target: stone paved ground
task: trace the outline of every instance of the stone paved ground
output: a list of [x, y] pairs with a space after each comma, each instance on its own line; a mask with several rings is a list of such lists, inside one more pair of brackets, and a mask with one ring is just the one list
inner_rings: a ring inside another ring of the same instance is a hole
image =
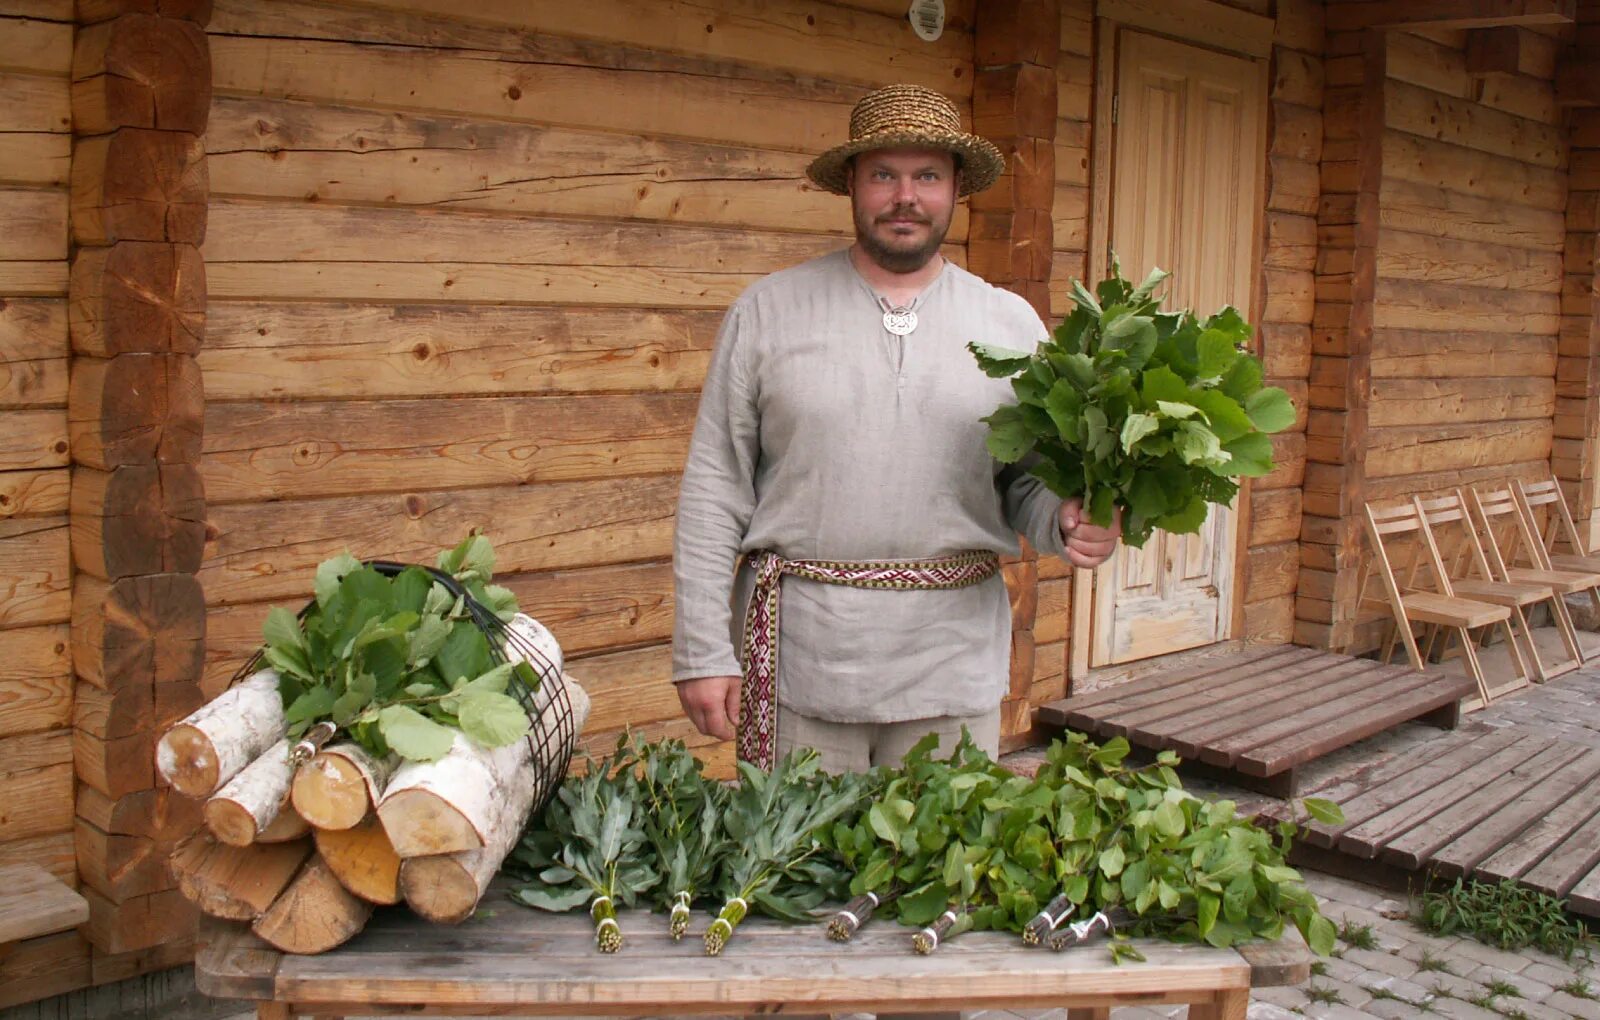
[[[1406, 919], [1411, 905], [1393, 893], [1328, 875], [1307, 872], [1308, 883], [1321, 900], [1325, 914], [1337, 924], [1360, 930], [1370, 925], [1374, 948], [1359, 948], [1342, 941], [1335, 957], [1321, 962], [1307, 985], [1257, 990], [1252, 996], [1249, 1020], [1298, 1020], [1301, 1016], [1329, 1020], [1398, 1020], [1415, 1017], [1439, 1017], [1451, 1020], [1600, 1020], [1600, 965], [1562, 959], [1534, 949], [1507, 953], [1469, 939], [1430, 937]], [[1592, 747], [1600, 747], [1600, 667], [1579, 671], [1507, 698], [1468, 718], [1464, 725], [1525, 726]], [[1314, 791], [1359, 767], [1369, 766], [1441, 736], [1441, 730], [1408, 723], [1320, 760], [1304, 774], [1303, 789]], [[1064, 1010], [1019, 1012], [977, 1011], [965, 1013], [962, 1020], [1064, 1020]], [[1184, 1007], [1129, 1007], [1112, 1010], [1112, 1020], [1155, 1020], [1183, 1015]], [[1195, 792], [1237, 799], [1245, 810], [1263, 799], [1220, 784], [1189, 782]], [[1007, 761], [1023, 768], [1040, 758], [1039, 748], [1008, 756]], [[232, 1015], [226, 1020], [253, 1020], [254, 1011]], [[867, 1020], [861, 1014], [840, 1020]]]

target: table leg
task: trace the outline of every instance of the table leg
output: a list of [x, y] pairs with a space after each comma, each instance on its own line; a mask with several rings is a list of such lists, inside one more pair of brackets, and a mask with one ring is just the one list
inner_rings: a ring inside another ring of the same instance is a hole
[[1189, 1020], [1245, 1020], [1249, 1001], [1249, 989], [1220, 990], [1212, 1002], [1191, 1004], [1188, 1010]]
[[1071, 1007], [1067, 1009], [1067, 1020], [1110, 1020], [1110, 1006], [1092, 1006], [1090, 1007]]

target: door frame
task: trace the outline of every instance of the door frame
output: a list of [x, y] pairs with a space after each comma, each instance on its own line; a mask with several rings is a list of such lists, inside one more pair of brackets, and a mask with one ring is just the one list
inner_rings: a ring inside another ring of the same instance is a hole
[[[1270, 59], [1219, 48], [1204, 41], [1115, 20], [1097, 12], [1094, 49], [1095, 69], [1093, 108], [1093, 133], [1090, 155], [1089, 246], [1084, 269], [1089, 280], [1100, 280], [1108, 269], [1115, 145], [1113, 107], [1120, 67], [1120, 43], [1123, 30], [1134, 30], [1172, 40], [1199, 49], [1208, 49], [1257, 62], [1263, 107], [1258, 118], [1257, 157], [1259, 161], [1255, 199], [1253, 203], [1251, 244], [1253, 268], [1248, 303], [1248, 320], [1253, 326], [1253, 353], [1261, 355], [1261, 317], [1265, 299], [1261, 282], [1267, 196], [1269, 119], [1271, 114]], [[1093, 639], [1095, 571], [1075, 567], [1072, 577], [1067, 664], [1067, 695], [1072, 694], [1075, 683], [1097, 669], [1117, 670], [1127, 666], [1090, 667], [1090, 652]], [[1218, 644], [1243, 633], [1251, 514], [1251, 479], [1242, 479], [1235, 506], [1233, 604]]]

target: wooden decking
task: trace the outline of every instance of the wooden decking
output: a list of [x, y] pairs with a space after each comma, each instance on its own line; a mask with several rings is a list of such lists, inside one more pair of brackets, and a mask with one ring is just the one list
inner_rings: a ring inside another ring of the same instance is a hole
[[1475, 689], [1465, 676], [1434, 671], [1419, 674], [1408, 668], [1296, 646], [1253, 646], [1194, 665], [1148, 675], [1110, 688], [1041, 706], [1037, 718], [1041, 725], [1069, 727], [1103, 738], [1122, 736], [1135, 746], [1154, 751], [1172, 749], [1188, 761], [1221, 770], [1229, 781], [1283, 798], [1296, 794], [1296, 766], [1408, 720], [1419, 719], [1449, 728], [1455, 726], [1459, 701]]
[[[1373, 879], [1388, 870], [1387, 884], [1398, 885], [1393, 870], [1448, 879], [1464, 876], [1491, 881], [1514, 879], [1543, 892], [1568, 899], [1571, 910], [1600, 918], [1600, 749], [1546, 736], [1520, 726], [1493, 728], [1478, 725], [1433, 739], [1409, 752], [1315, 793], [1340, 803], [1346, 819], [1340, 826], [1313, 824], [1301, 842], [1315, 852], [1302, 856], [1306, 864]], [[1277, 804], [1261, 812], [1268, 818], [1285, 818], [1290, 808]]]

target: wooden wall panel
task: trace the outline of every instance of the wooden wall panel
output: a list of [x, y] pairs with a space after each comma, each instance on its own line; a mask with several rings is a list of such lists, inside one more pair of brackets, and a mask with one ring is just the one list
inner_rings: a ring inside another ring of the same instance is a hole
[[[1594, 212], [1600, 196], [1600, 176], [1589, 169], [1600, 165], [1600, 109], [1580, 108], [1571, 110], [1573, 176], [1566, 213], [1563, 291], [1591, 294], [1587, 309], [1570, 300], [1563, 308], [1556, 350], [1556, 407], [1551, 468], [1559, 478], [1583, 540], [1592, 550], [1600, 539], [1600, 303], [1592, 299], [1600, 277], [1596, 273], [1597, 225]], [[1591, 45], [1568, 59], [1594, 61], [1600, 54], [1600, 46]]]
[[[0, 216], [7, 234], [0, 246], [0, 649], [0, 860], [37, 862], [70, 886], [78, 885], [72, 835], [73, 766], [71, 732], [74, 690], [67, 622], [70, 617], [68, 374], [70, 354], [67, 306], [73, 14], [70, 3], [35, 3], [7, 10], [0, 24]], [[90, 951], [80, 936], [71, 932], [0, 949], [0, 1009], [82, 986], [90, 981]]]
[[[215, 88], [205, 142], [212, 199], [205, 243], [207, 337], [198, 354], [208, 403], [201, 473], [210, 505], [202, 581], [208, 606], [203, 690], [217, 691], [258, 641], [266, 607], [306, 599], [314, 564], [335, 552], [425, 560], [480, 526], [495, 544], [504, 581], [554, 630], [595, 695], [594, 740], [625, 725], [681, 734], [685, 724], [667, 679], [672, 602], [668, 559], [679, 472], [715, 334], [726, 304], [762, 275], [842, 247], [853, 233], [846, 200], [814, 190], [802, 173], [814, 154], [846, 137], [849, 108], [872, 86], [909, 79], [943, 89], [972, 121], [977, 8], [970, 0], [949, 4], [945, 36], [932, 46], [915, 39], [901, 5], [874, 0], [828, 5], [721, 0], [712, 5], [625, 0], [568, 8], [410, 0], [262, 3], [220, 0], [208, 27]], [[969, 216], [964, 202], [953, 221], [945, 255], [966, 265]], [[726, 772], [729, 749], [696, 739], [692, 744]]]

